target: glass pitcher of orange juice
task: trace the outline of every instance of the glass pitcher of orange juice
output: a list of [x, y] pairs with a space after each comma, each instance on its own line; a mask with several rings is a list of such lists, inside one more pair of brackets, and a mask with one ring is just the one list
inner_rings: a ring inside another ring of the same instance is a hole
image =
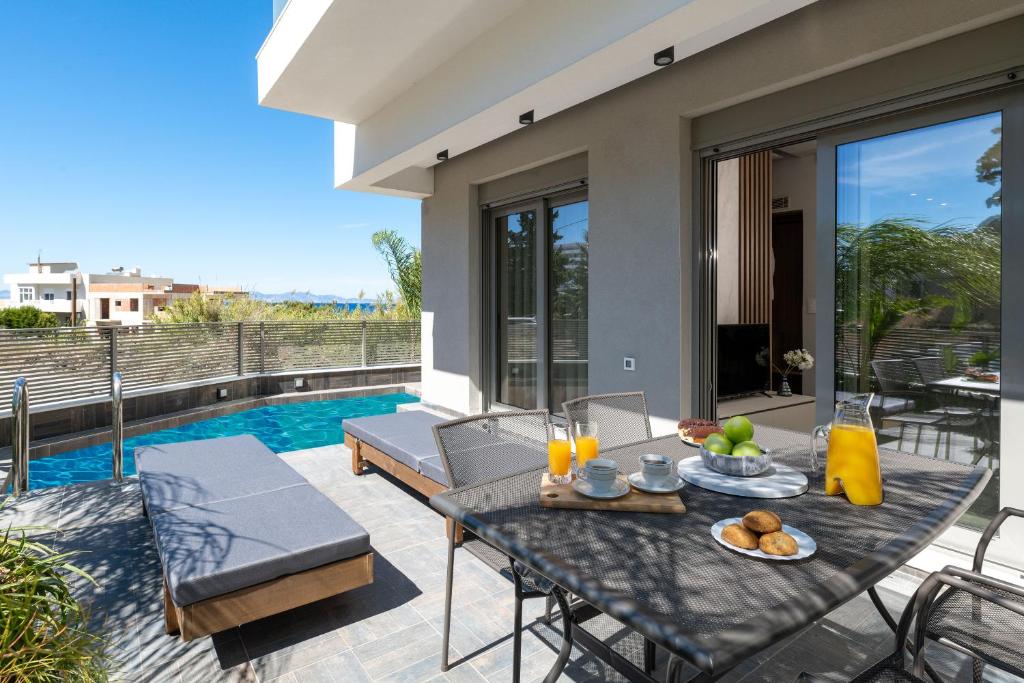
[[812, 435], [811, 444], [812, 466], [817, 470], [817, 446], [819, 436], [827, 441], [827, 451], [825, 467], [825, 495], [836, 495], [844, 493], [849, 501], [857, 505], [879, 505], [883, 499], [882, 482], [877, 444], [869, 410], [872, 395], [867, 394], [854, 397], [837, 403], [833, 420], [829, 425], [816, 427]]

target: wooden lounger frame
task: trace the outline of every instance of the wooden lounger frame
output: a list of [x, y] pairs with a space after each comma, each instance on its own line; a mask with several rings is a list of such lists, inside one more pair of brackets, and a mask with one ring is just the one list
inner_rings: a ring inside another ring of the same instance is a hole
[[373, 582], [373, 552], [368, 553], [287, 576], [181, 607], [175, 605], [164, 580], [164, 614], [166, 631], [169, 635], [180, 631], [182, 640], [189, 641], [339, 594]]
[[[351, 451], [353, 473], [358, 476], [364, 475], [367, 464], [373, 464], [423, 495], [428, 497], [447, 491], [448, 487], [439, 483], [416, 471], [376, 448], [345, 432], [344, 437], [344, 443]], [[462, 542], [462, 527], [449, 518], [446, 522], [446, 534], [450, 537], [454, 526], [456, 544]]]

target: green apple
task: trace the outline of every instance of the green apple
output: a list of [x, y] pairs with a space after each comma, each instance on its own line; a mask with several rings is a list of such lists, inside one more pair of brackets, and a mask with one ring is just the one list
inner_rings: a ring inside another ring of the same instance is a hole
[[723, 430], [730, 441], [734, 443], [739, 443], [753, 440], [754, 430], [753, 424], [746, 416], [735, 416], [728, 419], [723, 425]]
[[733, 447], [732, 454], [734, 456], [757, 456], [762, 454], [762, 450], [757, 443], [748, 440], [737, 444]]
[[723, 435], [718, 433], [711, 433], [705, 440], [703, 445], [705, 449], [711, 452], [719, 454], [727, 455], [731, 453], [733, 448], [733, 443]]

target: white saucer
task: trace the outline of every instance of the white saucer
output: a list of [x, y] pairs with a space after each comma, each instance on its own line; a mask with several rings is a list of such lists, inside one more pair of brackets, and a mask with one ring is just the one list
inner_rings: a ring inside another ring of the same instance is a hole
[[796, 554], [788, 556], [771, 555], [758, 549], [745, 549], [734, 546], [723, 540], [721, 536], [723, 528], [731, 524], [742, 524], [742, 518], [730, 518], [719, 521], [711, 527], [711, 533], [715, 540], [728, 549], [741, 554], [762, 559], [777, 561], [792, 561], [804, 559], [814, 554], [817, 548], [816, 543], [809, 535], [797, 529], [784, 524], [782, 526], [782, 530], [794, 538], [799, 546]]
[[606, 491], [596, 492], [588, 480], [576, 478], [572, 483], [573, 489], [584, 496], [596, 499], [614, 499], [622, 497], [628, 494], [630, 490], [629, 484], [621, 478], [617, 478], [611, 488]]
[[673, 481], [667, 477], [664, 478], [665, 483], [654, 484], [647, 481], [642, 472], [635, 472], [628, 476], [629, 483], [639, 490], [650, 493], [670, 493], [678, 491], [684, 487], [686, 482], [680, 477], [675, 476]]

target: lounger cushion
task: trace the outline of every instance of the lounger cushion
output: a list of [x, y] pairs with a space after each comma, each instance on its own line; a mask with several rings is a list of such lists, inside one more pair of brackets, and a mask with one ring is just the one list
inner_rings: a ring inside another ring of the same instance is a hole
[[421, 471], [420, 461], [439, 456], [432, 430], [433, 425], [446, 421], [442, 417], [420, 410], [410, 411], [381, 415], [348, 419], [343, 421], [343, 431], [386, 454], [417, 472]]
[[447, 487], [448, 481], [443, 464], [439, 455], [435, 455], [431, 457], [420, 460], [420, 473], [432, 480]]
[[170, 444], [148, 446], [137, 448], [135, 456], [140, 482], [148, 512], [155, 515], [184, 507], [275, 490], [287, 486], [307, 483], [305, 479], [253, 435], [237, 436]]
[[292, 574], [363, 554], [370, 550], [369, 534], [329, 499], [307, 482], [263, 493], [174, 509], [151, 517], [159, 555], [171, 596], [179, 607]]

